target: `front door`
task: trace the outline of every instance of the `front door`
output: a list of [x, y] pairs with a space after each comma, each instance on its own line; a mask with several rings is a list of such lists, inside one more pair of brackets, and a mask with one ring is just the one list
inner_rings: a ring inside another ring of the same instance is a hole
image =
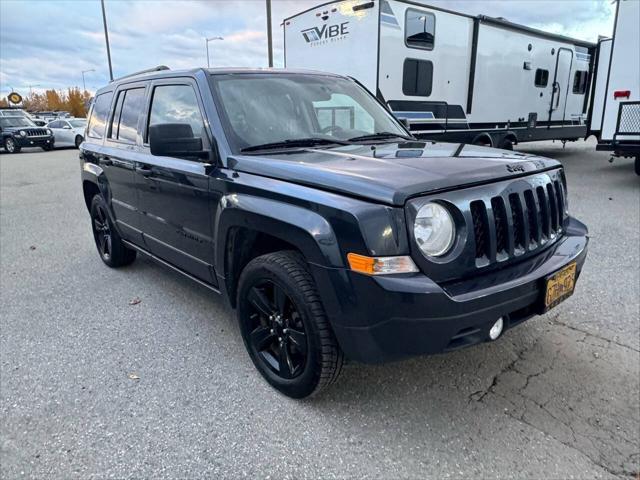
[[[136, 163], [136, 183], [139, 194], [139, 209], [144, 241], [150, 252], [171, 264], [208, 283], [217, 284], [213, 268], [214, 252], [212, 236], [212, 206], [218, 201], [209, 194], [209, 165], [200, 159], [152, 156], [145, 143], [147, 155]], [[145, 141], [148, 142], [148, 126], [165, 123], [189, 125], [194, 136], [202, 139], [203, 147], [210, 151], [211, 143], [205, 130], [202, 105], [195, 83], [185, 79], [173, 79], [153, 82], [145, 131]]]
[[552, 86], [553, 89], [551, 99], [549, 121], [554, 122], [565, 121], [566, 107], [571, 78], [571, 71], [573, 59], [573, 51], [567, 48], [558, 48], [557, 54], [555, 70]]

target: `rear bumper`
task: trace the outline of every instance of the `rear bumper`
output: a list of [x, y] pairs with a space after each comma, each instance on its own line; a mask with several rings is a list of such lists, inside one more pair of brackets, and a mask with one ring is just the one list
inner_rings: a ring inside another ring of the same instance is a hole
[[[506, 330], [543, 311], [544, 278], [575, 260], [579, 276], [586, 257], [588, 243], [587, 228], [577, 220], [570, 219], [565, 236], [553, 246], [534, 257], [515, 265], [463, 281], [439, 285], [422, 274], [371, 277], [340, 269], [325, 269], [314, 265], [314, 276], [318, 279], [330, 319], [339, 342], [347, 357], [366, 363], [378, 363], [415, 355], [439, 353], [464, 347], [488, 340], [489, 329], [499, 317], [504, 317]], [[326, 288], [332, 289], [328, 295]]]

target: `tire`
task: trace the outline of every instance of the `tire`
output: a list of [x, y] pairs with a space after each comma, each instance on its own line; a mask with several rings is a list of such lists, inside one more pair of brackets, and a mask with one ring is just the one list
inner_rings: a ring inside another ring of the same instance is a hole
[[18, 153], [21, 151], [21, 147], [17, 145], [14, 139], [10, 137], [7, 137], [4, 141], [4, 148], [7, 153]]
[[295, 251], [283, 251], [257, 257], [246, 266], [240, 277], [237, 302], [238, 321], [245, 346], [254, 365], [269, 384], [282, 393], [290, 397], [300, 399], [316, 394], [336, 381], [342, 368], [343, 355], [328, 321], [313, 279], [302, 256]]
[[79, 149], [80, 145], [83, 141], [84, 140], [82, 136], [81, 135], [77, 135], [75, 138], [75, 148], [78, 149]]
[[46, 145], [41, 147], [43, 151], [50, 151], [54, 149], [53, 145]]
[[634, 162], [635, 169], [635, 173], [638, 175], [640, 175], [640, 155], [635, 157], [635, 164]]
[[514, 147], [513, 141], [509, 138], [503, 138], [499, 146], [500, 149], [507, 150], [513, 150], [513, 145]]
[[136, 259], [136, 251], [128, 248], [124, 245], [120, 236], [114, 227], [108, 214], [108, 207], [101, 195], [95, 195], [92, 200], [90, 210], [92, 230], [97, 249], [101, 259], [108, 266], [112, 268], [116, 268], [131, 264]]

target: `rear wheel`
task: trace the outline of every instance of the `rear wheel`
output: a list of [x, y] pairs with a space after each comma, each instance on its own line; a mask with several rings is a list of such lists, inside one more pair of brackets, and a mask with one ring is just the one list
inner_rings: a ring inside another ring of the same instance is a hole
[[92, 200], [90, 214], [91, 212], [92, 227], [95, 243], [102, 261], [111, 268], [115, 268], [127, 265], [133, 262], [136, 257], [136, 251], [132, 250], [125, 246], [117, 231], [115, 230], [108, 214], [108, 210], [105, 200], [99, 195], [95, 195]]
[[339, 375], [343, 361], [343, 355], [328, 322], [313, 279], [303, 258], [297, 252], [284, 251], [261, 256], [251, 261], [244, 269], [239, 282], [238, 297], [238, 317], [243, 340], [253, 363], [268, 383], [281, 392], [293, 398], [303, 398], [316, 393], [333, 383]]
[[4, 148], [7, 153], [18, 153], [21, 151], [21, 147], [17, 145], [17, 144], [13, 138], [9, 137], [7, 137], [4, 142]]
[[638, 175], [640, 175], [640, 155], [635, 157], [635, 173]]

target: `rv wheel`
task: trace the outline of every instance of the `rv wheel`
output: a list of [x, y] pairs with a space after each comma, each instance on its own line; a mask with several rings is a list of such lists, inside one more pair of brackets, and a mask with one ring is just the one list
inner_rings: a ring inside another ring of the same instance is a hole
[[513, 150], [513, 143], [511, 139], [509, 138], [504, 138], [501, 142], [499, 146], [500, 149], [509, 150]]

